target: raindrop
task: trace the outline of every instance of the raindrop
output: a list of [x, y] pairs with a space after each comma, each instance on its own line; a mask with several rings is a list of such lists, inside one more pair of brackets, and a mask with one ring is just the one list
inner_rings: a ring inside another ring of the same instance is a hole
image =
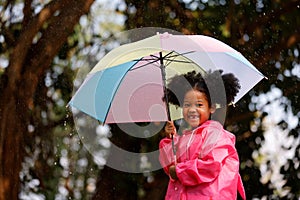
[[105, 138], [101, 138], [98, 142], [99, 142], [99, 144], [103, 146], [105, 148], [109, 148], [111, 145], [111, 143], [109, 139]]
[[88, 163], [88, 160], [85, 158], [81, 158], [81, 159], [77, 161], [78, 165], [82, 167], [87, 167]]
[[255, 140], [256, 144], [261, 144], [261, 138], [259, 137], [258, 136]]
[[275, 65], [275, 66], [278, 70], [279, 68], [280, 70], [281, 64], [280, 62], [276, 62]]
[[241, 3], [241, 0], [234, 0], [234, 3], [237, 5]]
[[176, 15], [176, 13], [175, 12], [171, 12], [170, 11], [169, 16], [171, 19], [175, 19]]
[[96, 129], [96, 131], [97, 135], [102, 136], [107, 136], [108, 135], [110, 131], [110, 127], [107, 125], [99, 125]]
[[284, 74], [286, 77], [290, 77], [291, 75], [291, 74], [289, 70], [285, 70], [284, 73]]
[[284, 79], [283, 75], [282, 74], [278, 74], [278, 75], [277, 79], [281, 81], [285, 80]]
[[294, 52], [295, 57], [299, 57], [299, 50], [297, 49], [295, 49]]
[[99, 154], [96, 155], [95, 153], [94, 158], [94, 162], [99, 166], [104, 166], [106, 163], [106, 159], [104, 158]]
[[47, 112], [43, 111], [41, 111], [41, 117], [43, 118], [47, 118]]
[[251, 103], [250, 102], [249, 106], [248, 106], [250, 111], [254, 111], [255, 109], [255, 104]]
[[125, 3], [121, 3], [121, 1], [118, 5], [118, 10], [123, 11], [127, 10], [126, 9], [126, 4]]
[[246, 42], [250, 41], [249, 40], [249, 35], [248, 34], [244, 34], [243, 36], [243, 40]]
[[59, 189], [59, 193], [65, 196], [67, 196], [69, 194], [68, 190], [64, 187], [63, 186], [59, 186], [58, 191]]
[[27, 131], [31, 133], [34, 132], [35, 129], [33, 125], [29, 124], [31, 125], [28, 125], [27, 129], [29, 130]]
[[300, 64], [295, 64], [291, 72], [293, 76], [295, 76], [300, 77]]
[[38, 179], [35, 179], [31, 180], [28, 184], [29, 187], [31, 188], [35, 188], [35, 187], [40, 185], [40, 181]]
[[220, 5], [224, 6], [225, 4], [226, 6], [226, 1], [225, 0], [221, 0], [219, 1]]
[[70, 143], [70, 139], [66, 137], [64, 138], [63, 139], [63, 143], [67, 145], [71, 144]]
[[62, 157], [61, 159], [60, 157], [60, 162], [61, 166], [65, 167], [63, 168], [68, 168], [69, 164], [69, 162], [67, 158]]
[[152, 176], [148, 176], [147, 178], [147, 182], [150, 183], [152, 183], [154, 181], [154, 177]]
[[62, 149], [61, 151], [61, 155], [64, 157], [65, 157], [69, 154], [68, 153], [66, 149]]
[[203, 4], [199, 4], [199, 8], [200, 10], [204, 10], [205, 9], [205, 5]]

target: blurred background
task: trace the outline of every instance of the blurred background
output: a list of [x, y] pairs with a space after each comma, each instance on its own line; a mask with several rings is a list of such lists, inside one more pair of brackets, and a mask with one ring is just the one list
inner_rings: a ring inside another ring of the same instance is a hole
[[[300, 37], [300, 1], [293, 0], [150, 0], [0, 0], [0, 200], [21, 199], [25, 200], [60, 199], [121, 199], [143, 200], [164, 199], [168, 178], [161, 170], [150, 172], [147, 166], [151, 165], [145, 156], [141, 156], [140, 167], [145, 173], [133, 174], [117, 171], [105, 165], [109, 156], [109, 150], [112, 143], [127, 151], [140, 153], [157, 150], [160, 134], [147, 138], [136, 138], [123, 133], [118, 125], [102, 126], [86, 118], [75, 118], [67, 105], [73, 93], [73, 87], [78, 87], [90, 69], [110, 50], [120, 45], [115, 39], [117, 34], [123, 31], [144, 27], [159, 27], [171, 29], [184, 34], [203, 34], [219, 39], [239, 51], [269, 79], [262, 81], [233, 107], [228, 110], [225, 127], [236, 135], [237, 141], [236, 146], [241, 160], [240, 171], [248, 199], [300, 199], [300, 173], [299, 168], [300, 138], [299, 113], [300, 65], [299, 61]], [[80, 127], [91, 127], [95, 133], [93, 143], [86, 145], [84, 136], [80, 134]], [[138, 127], [144, 127], [144, 133], [151, 126], [141, 123]]]

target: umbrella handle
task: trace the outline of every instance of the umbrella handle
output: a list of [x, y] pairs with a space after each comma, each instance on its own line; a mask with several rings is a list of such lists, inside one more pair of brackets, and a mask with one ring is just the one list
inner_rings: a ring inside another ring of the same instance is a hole
[[177, 163], [177, 157], [178, 156], [174, 155], [174, 164], [176, 167]]
[[177, 162], [176, 149], [175, 147], [173, 134], [171, 135], [172, 143], [172, 147], [174, 158], [174, 163], [176, 166]]

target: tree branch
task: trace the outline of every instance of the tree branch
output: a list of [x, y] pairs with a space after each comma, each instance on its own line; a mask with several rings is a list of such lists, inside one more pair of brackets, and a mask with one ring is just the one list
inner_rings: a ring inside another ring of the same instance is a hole
[[26, 66], [23, 77], [30, 77], [31, 81], [22, 80], [19, 84], [23, 84], [27, 91], [22, 93], [22, 97], [27, 100], [27, 105], [32, 108], [33, 104], [33, 96], [35, 92], [36, 86], [40, 77], [41, 77], [51, 64], [53, 59], [67, 39], [67, 38], [73, 31], [75, 26], [78, 22], [80, 17], [84, 14], [88, 12], [90, 7], [94, 0], [81, 0], [79, 1], [71, 1], [68, 5], [69, 8], [62, 12], [60, 14], [49, 19], [51, 22], [47, 28], [47, 29], [40, 39], [36, 44], [32, 45], [30, 53], [26, 59], [27, 61]]
[[67, 2], [72, 1], [70, 0], [65, 0], [62, 4], [62, 1], [57, 0], [53, 0], [55, 1], [52, 1], [47, 5], [45, 7], [40, 13], [29, 22], [27, 26], [23, 27], [22, 31], [19, 38], [16, 41], [15, 46], [10, 57], [10, 61], [9, 66], [6, 71], [7, 72], [7, 76], [10, 77], [10, 81], [8, 83], [8, 87], [10, 87], [15, 92], [17, 83], [16, 85], [17, 80], [20, 80], [22, 69], [24, 65], [25, 59], [27, 55], [29, 49], [30, 49], [33, 39], [48, 19]]
[[32, 14], [33, 14], [32, 11], [31, 5], [33, 0], [25, 0], [24, 3], [23, 13], [24, 17], [22, 23], [22, 27], [26, 27], [28, 23], [29, 23], [31, 18], [33, 17]]

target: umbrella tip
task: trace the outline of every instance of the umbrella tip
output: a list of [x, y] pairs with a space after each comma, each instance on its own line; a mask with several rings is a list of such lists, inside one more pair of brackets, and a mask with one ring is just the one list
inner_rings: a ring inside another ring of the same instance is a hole
[[216, 109], [220, 109], [221, 108], [221, 104], [217, 103], [215, 105]]
[[227, 105], [231, 106], [236, 107], [235, 103], [233, 102], [231, 102]]
[[167, 38], [171, 35], [173, 35], [168, 32], [161, 33], [157, 32], [157, 35], [159, 35], [163, 38]]

